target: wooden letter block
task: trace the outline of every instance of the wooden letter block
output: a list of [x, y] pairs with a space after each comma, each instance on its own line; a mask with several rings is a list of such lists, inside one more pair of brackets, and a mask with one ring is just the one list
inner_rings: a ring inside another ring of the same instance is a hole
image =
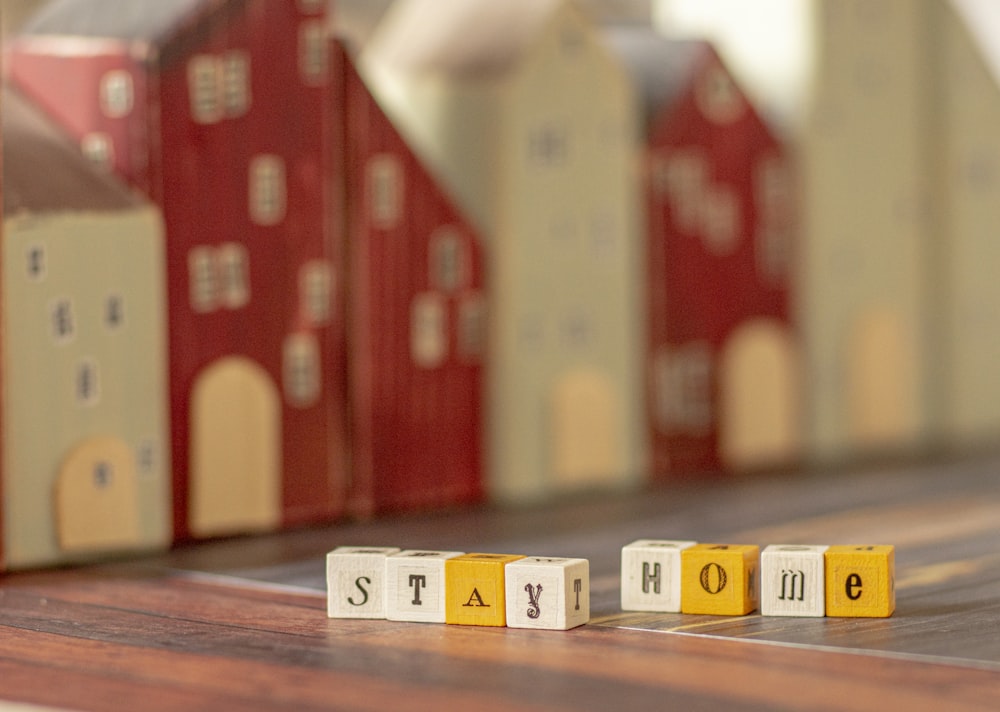
[[472, 553], [448, 559], [445, 563], [446, 614], [445, 622], [449, 624], [491, 626], [506, 626], [505, 569], [507, 564], [525, 557], [518, 555]]
[[385, 618], [384, 581], [387, 557], [398, 552], [399, 548], [381, 547], [339, 547], [327, 554], [327, 572], [328, 616], [332, 618]]
[[507, 622], [507, 627], [567, 630], [589, 622], [589, 560], [577, 558], [560, 558], [528, 557], [507, 565], [505, 570]]
[[756, 609], [758, 601], [757, 583], [759, 560], [759, 547], [754, 545], [698, 544], [681, 551], [681, 605], [681, 612], [690, 614], [745, 615]]
[[824, 553], [827, 546], [769, 545], [761, 554], [761, 586], [760, 609], [762, 615], [773, 616], [824, 617], [826, 608], [826, 598]]
[[387, 620], [445, 623], [445, 560], [460, 556], [463, 552], [446, 552], [407, 550], [388, 557], [386, 561], [385, 605]]
[[856, 617], [889, 617], [895, 609], [894, 558], [894, 547], [890, 545], [872, 546], [830, 546], [825, 553], [826, 599], [826, 615], [831, 616]]
[[623, 547], [621, 557], [621, 609], [627, 611], [681, 612], [681, 551], [695, 545], [694, 541], [650, 540], [639, 540]]

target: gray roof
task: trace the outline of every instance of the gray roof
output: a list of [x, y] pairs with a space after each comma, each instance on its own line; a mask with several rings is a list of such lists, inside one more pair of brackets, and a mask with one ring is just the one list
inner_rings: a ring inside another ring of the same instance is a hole
[[166, 36], [190, 18], [203, 12], [203, 6], [218, 5], [221, 0], [51, 0], [24, 24], [22, 30], [23, 34], [67, 35], [102, 38], [156, 40]]

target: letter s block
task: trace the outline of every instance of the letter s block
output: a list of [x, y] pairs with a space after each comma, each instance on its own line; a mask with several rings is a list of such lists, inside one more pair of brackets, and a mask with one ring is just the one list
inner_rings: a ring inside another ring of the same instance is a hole
[[759, 546], [754, 545], [699, 544], [681, 551], [681, 609], [684, 614], [745, 615], [757, 609], [758, 593]]
[[621, 607], [623, 611], [681, 612], [681, 552], [694, 545], [695, 541], [652, 540], [638, 540], [623, 547], [621, 555]]
[[446, 624], [493, 626], [506, 626], [505, 569], [507, 564], [525, 557], [518, 555], [471, 553], [449, 559], [445, 562]]
[[826, 599], [826, 616], [855, 617], [889, 617], [895, 609], [895, 584], [894, 547], [890, 545], [871, 546], [830, 546], [825, 553]]
[[385, 594], [386, 616], [388, 620], [445, 623], [445, 562], [449, 559], [460, 556], [463, 552], [448, 552], [407, 550], [388, 557], [386, 561], [386, 579]]
[[824, 617], [826, 599], [824, 554], [828, 546], [788, 545], [770, 545], [765, 548], [761, 555], [761, 586], [760, 609], [762, 616]]
[[514, 628], [529, 628], [559, 630], [566, 630], [588, 623], [590, 615], [589, 577], [589, 560], [580, 558], [560, 558], [528, 557], [508, 564], [505, 571], [506, 591], [507, 626]]
[[385, 618], [384, 581], [387, 557], [398, 552], [399, 548], [383, 547], [338, 547], [327, 554], [327, 586], [328, 618]]

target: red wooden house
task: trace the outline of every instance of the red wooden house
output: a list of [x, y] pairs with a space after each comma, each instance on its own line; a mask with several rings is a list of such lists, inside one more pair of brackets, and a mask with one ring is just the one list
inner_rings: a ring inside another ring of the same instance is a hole
[[348, 303], [353, 503], [362, 512], [423, 508], [476, 501], [482, 497], [481, 381], [485, 348], [485, 320], [484, 267], [478, 235], [424, 167], [373, 98], [341, 43], [333, 42], [331, 52], [335, 107], [343, 106], [334, 150], [344, 157], [345, 178], [340, 196], [346, 207], [344, 224], [349, 268]]
[[645, 187], [648, 225], [649, 333], [647, 365], [653, 464], [658, 476], [788, 463], [796, 455], [799, 441], [798, 348], [793, 332], [791, 294], [793, 235], [791, 181], [786, 153], [708, 43], [669, 41], [646, 28], [624, 27], [609, 30], [608, 40], [632, 72], [643, 104]]
[[345, 500], [343, 322], [334, 293], [340, 283], [325, 195], [333, 175], [326, 146], [329, 72], [325, 34], [326, 0], [53, 0], [32, 19], [10, 49], [10, 78], [69, 130], [90, 157], [115, 169], [162, 207], [167, 230], [170, 390], [175, 488], [175, 533], [179, 538], [268, 529], [330, 518], [341, 510]]

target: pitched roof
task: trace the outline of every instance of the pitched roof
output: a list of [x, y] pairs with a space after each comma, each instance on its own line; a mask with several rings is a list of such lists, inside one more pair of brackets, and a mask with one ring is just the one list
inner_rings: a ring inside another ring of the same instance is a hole
[[399, 71], [413, 73], [436, 72], [454, 76], [494, 76], [508, 71], [524, 54], [527, 48], [566, 0], [397, 0], [372, 38], [368, 49], [378, 62]]
[[4, 216], [10, 216], [22, 210], [36, 213], [68, 210], [91, 211], [111, 211], [135, 206], [140, 202], [124, 185], [110, 175], [101, 172], [85, 159], [74, 144], [37, 108], [12, 88], [4, 87], [2, 97], [3, 180], [2, 190]]

